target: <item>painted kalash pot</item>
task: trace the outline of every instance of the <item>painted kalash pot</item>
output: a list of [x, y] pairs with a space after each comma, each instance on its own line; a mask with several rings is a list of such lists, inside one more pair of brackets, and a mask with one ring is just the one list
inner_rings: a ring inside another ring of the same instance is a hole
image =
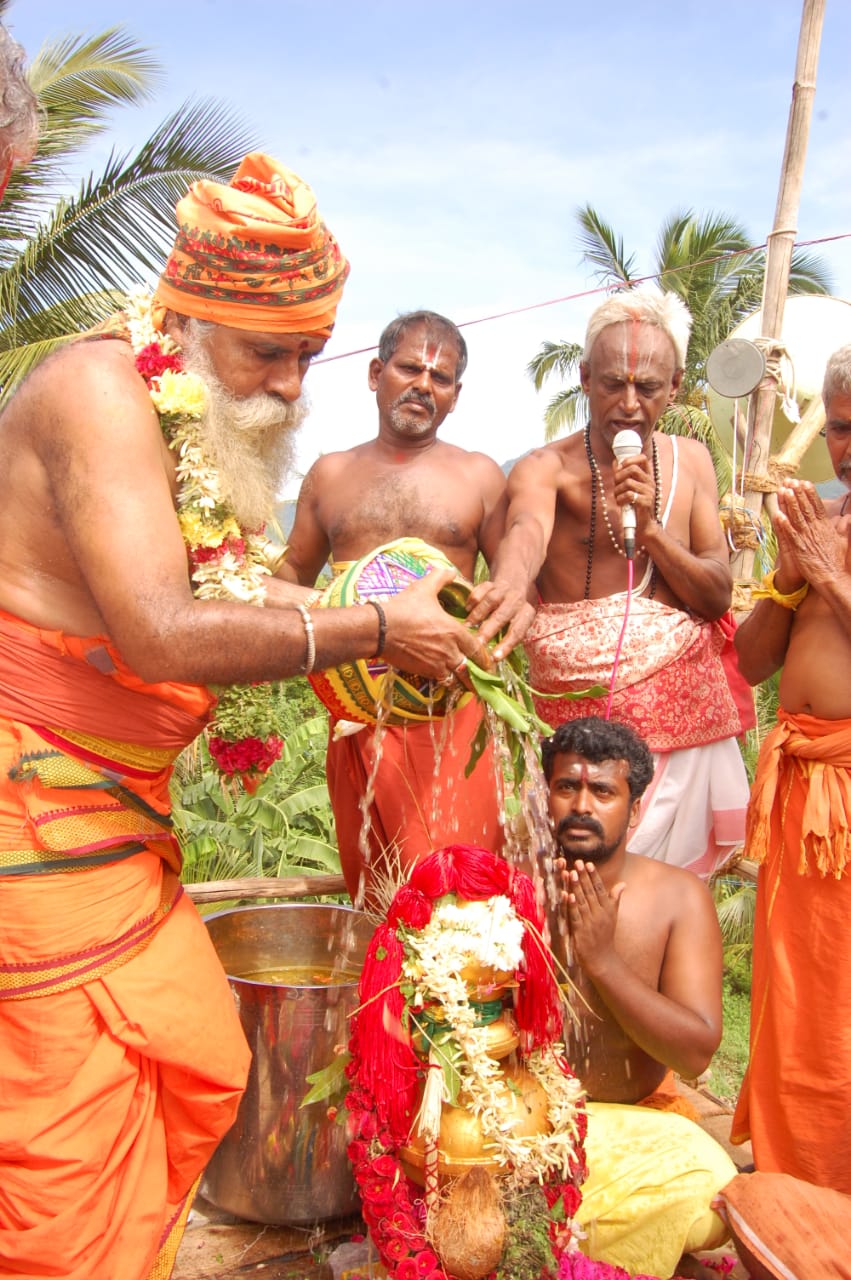
[[370, 1236], [389, 1276], [396, 1280], [476, 1280], [481, 1277], [556, 1276], [569, 1255], [593, 1268], [578, 1252], [579, 1230], [573, 1218], [581, 1201], [586, 1120], [581, 1087], [563, 1057], [561, 995], [530, 879], [499, 857], [476, 847], [455, 845], [436, 852], [419, 864], [396, 894], [369, 947], [361, 979], [347, 1066], [347, 1119], [352, 1137], [348, 1147]]
[[[530, 688], [525, 680], [520, 650], [515, 651], [487, 672], [468, 659], [465, 663], [473, 694], [454, 681], [439, 681], [393, 668], [379, 655], [311, 673], [308, 678], [316, 695], [337, 720], [353, 725], [364, 724], [410, 725], [431, 722], [464, 705], [474, 693], [488, 709], [493, 719], [505, 726], [510, 755], [518, 758], [523, 738], [552, 731], [535, 713]], [[462, 577], [448, 558], [438, 549], [416, 538], [402, 538], [374, 549], [355, 563], [335, 566], [337, 574], [313, 605], [317, 608], [355, 605], [387, 600], [436, 568], [453, 570], [457, 575], [437, 595], [445, 611], [457, 619], [466, 620], [466, 607], [472, 584]], [[474, 760], [484, 744], [484, 725], [481, 742], [472, 744]]]
[[[371, 725], [379, 719], [390, 725], [421, 723], [444, 715], [450, 705], [461, 705], [470, 695], [450, 697], [446, 684], [412, 674], [397, 671], [379, 657], [362, 659], [310, 674], [309, 680], [318, 698], [338, 719]], [[337, 567], [336, 575], [315, 605], [319, 608], [356, 605], [389, 599], [435, 568], [456, 569], [441, 551], [417, 539], [405, 538], [378, 547], [356, 562]], [[465, 604], [471, 585], [458, 574], [440, 593], [439, 600], [447, 612], [459, 618], [466, 617]]]

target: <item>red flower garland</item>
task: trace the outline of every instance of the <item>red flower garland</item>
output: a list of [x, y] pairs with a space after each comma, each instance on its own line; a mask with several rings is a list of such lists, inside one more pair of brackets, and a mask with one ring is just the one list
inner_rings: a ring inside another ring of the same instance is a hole
[[243, 738], [237, 741], [229, 741], [221, 737], [211, 735], [208, 739], [208, 746], [211, 754], [221, 772], [228, 774], [254, 775], [266, 772], [281, 755], [284, 741], [276, 735], [270, 734], [265, 740], [255, 736]]

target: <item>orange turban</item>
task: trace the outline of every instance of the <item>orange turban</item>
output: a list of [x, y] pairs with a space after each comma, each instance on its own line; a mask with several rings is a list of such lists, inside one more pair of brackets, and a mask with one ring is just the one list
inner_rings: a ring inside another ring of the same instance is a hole
[[176, 209], [179, 232], [157, 290], [157, 299], [167, 310], [243, 330], [314, 334], [327, 337], [331, 331], [349, 266], [337, 243], [318, 216], [313, 190], [288, 168], [257, 151], [245, 157], [228, 186], [204, 179], [193, 184]]

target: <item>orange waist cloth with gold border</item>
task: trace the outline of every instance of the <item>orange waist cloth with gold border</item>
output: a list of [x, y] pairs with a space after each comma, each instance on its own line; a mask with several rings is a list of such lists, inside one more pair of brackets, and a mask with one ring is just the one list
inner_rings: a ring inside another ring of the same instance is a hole
[[77, 637], [39, 628], [0, 610], [0, 876], [79, 870], [151, 849], [179, 872], [180, 854], [171, 832], [168, 786], [173, 759], [201, 732], [215, 699], [206, 688], [174, 683], [147, 684], [132, 672], [106, 637]]

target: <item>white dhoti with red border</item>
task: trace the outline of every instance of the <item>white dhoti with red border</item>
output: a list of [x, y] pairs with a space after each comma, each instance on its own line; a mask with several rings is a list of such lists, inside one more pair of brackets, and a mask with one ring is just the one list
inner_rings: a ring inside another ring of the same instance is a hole
[[[654, 756], [655, 776], [642, 801], [641, 818], [630, 839], [629, 850], [678, 865], [707, 878], [723, 864], [743, 841], [748, 782], [737, 740], [741, 723], [720, 656], [725, 637], [718, 624], [699, 621], [683, 611], [642, 596], [633, 596], [616, 674], [610, 718], [627, 724], [645, 739]], [[532, 687], [547, 694], [576, 693], [599, 685], [609, 690], [626, 604], [624, 595], [567, 603], [541, 604], [525, 641]], [[539, 716], [553, 727], [567, 720], [607, 714], [608, 693], [597, 697], [534, 699]]]

